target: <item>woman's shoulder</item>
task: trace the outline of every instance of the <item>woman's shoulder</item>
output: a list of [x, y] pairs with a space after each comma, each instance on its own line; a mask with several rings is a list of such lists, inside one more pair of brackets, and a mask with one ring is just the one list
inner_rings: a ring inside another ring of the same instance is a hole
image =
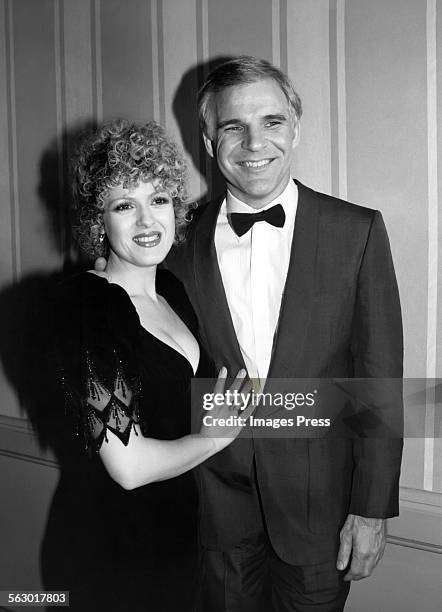
[[93, 272], [85, 271], [63, 278], [57, 285], [55, 289], [56, 296], [62, 299], [81, 299], [85, 297], [99, 296], [104, 295], [109, 292], [110, 284], [105, 277], [99, 276]]
[[62, 279], [55, 288], [51, 301], [53, 305], [51, 309], [55, 324], [64, 330], [68, 329], [68, 333], [76, 333], [80, 325], [82, 330], [93, 329], [95, 335], [102, 333], [110, 328], [113, 333], [123, 332], [128, 334], [138, 323], [138, 318], [134, 307], [128, 295], [123, 288], [118, 285], [111, 283], [105, 278], [90, 272], [84, 272]]
[[128, 308], [130, 305], [130, 299], [124, 289], [118, 285], [108, 281], [106, 277], [100, 276], [92, 272], [81, 272], [65, 278], [59, 282], [55, 289], [54, 295], [55, 300], [63, 302], [68, 306], [81, 305], [85, 308], [89, 305], [94, 305], [98, 302], [103, 306], [114, 306], [118, 305]]

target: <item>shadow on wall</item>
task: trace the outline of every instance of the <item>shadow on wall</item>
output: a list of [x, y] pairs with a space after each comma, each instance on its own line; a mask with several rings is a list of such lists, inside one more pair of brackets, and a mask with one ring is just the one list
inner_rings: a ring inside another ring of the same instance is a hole
[[197, 93], [209, 73], [221, 64], [233, 58], [229, 56], [219, 56], [206, 62], [194, 65], [184, 74], [176, 90], [172, 103], [172, 107], [175, 119], [179, 127], [184, 148], [191, 158], [195, 168], [207, 179], [208, 192], [200, 201], [209, 200], [225, 192], [225, 182], [217, 166], [217, 162], [207, 154], [199, 125], [197, 106]]
[[[84, 268], [87, 264], [75, 250], [73, 243], [71, 217], [70, 173], [67, 168], [67, 160], [78, 144], [79, 140], [95, 126], [90, 121], [64, 131], [60, 140], [54, 139], [42, 154], [39, 165], [40, 175], [38, 194], [47, 222], [47, 235], [54, 252], [63, 262], [62, 269], [44, 273], [35, 273], [25, 276], [18, 282], [2, 288], [0, 292], [0, 356], [5, 374], [18, 396], [23, 413], [32, 423], [42, 449], [50, 449], [58, 459], [62, 474], [75, 473], [74, 464], [78, 459], [75, 448], [75, 438], [63, 422], [63, 407], [54, 391], [57, 372], [49, 370], [48, 349], [50, 338], [49, 304], [53, 290], [61, 279]], [[52, 531], [52, 537], [43, 541], [41, 565], [44, 587], [59, 589], [65, 583], [59, 580], [58, 570], [60, 549], [55, 552], [53, 543], [61, 535]], [[78, 523], [68, 505], [64, 503], [64, 512], [67, 526]], [[53, 520], [49, 515], [48, 524]]]
[[72, 177], [71, 162], [80, 142], [97, 127], [96, 121], [89, 120], [65, 129], [60, 138], [54, 139], [42, 154], [39, 165], [39, 179], [38, 194], [44, 212], [46, 216], [48, 240], [55, 251], [63, 256], [63, 269], [68, 269], [78, 262], [79, 254], [75, 249], [72, 227]]
[[[67, 162], [69, 157], [76, 148], [80, 140], [96, 125], [90, 121], [64, 131], [61, 139], [54, 139], [42, 154], [39, 165], [40, 175], [38, 194], [47, 222], [47, 235], [54, 252], [60, 256], [63, 262], [61, 270], [45, 273], [34, 273], [23, 277], [20, 281], [2, 289], [0, 293], [0, 355], [6, 375], [18, 394], [22, 408], [41, 434], [38, 425], [40, 414], [36, 409], [35, 400], [30, 383], [30, 376], [33, 363], [47, 340], [47, 332], [45, 318], [45, 303], [52, 289], [63, 277], [83, 269], [87, 263], [74, 248], [73, 244], [71, 210], [72, 204], [70, 173]], [[49, 445], [43, 430], [40, 441], [44, 448]]]
[[[39, 165], [40, 175], [38, 194], [47, 222], [47, 235], [53, 250], [63, 262], [61, 269], [46, 273], [34, 273], [24, 276], [20, 281], [2, 289], [0, 293], [0, 355], [6, 375], [19, 396], [21, 405], [40, 435], [38, 424], [40, 413], [36, 409], [35, 400], [30, 383], [30, 376], [33, 363], [47, 340], [47, 333], [45, 317], [45, 303], [53, 287], [64, 277], [83, 269], [87, 263], [74, 248], [73, 244], [71, 211], [72, 203], [70, 173], [67, 162], [69, 157], [77, 147], [81, 139], [94, 128], [95, 124], [90, 121], [64, 131], [61, 139], [54, 139], [42, 154]], [[43, 430], [40, 440], [43, 447], [47, 447], [49, 443]]]

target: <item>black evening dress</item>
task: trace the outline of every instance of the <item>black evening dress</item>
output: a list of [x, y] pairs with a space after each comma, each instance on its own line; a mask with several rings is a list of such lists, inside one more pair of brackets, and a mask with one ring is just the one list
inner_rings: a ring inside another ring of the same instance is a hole
[[[192, 474], [187, 473], [169, 480], [149, 484], [130, 491], [124, 490], [109, 477], [97, 453], [111, 430], [125, 445], [136, 422], [144, 436], [166, 440], [179, 438], [190, 433], [190, 382], [194, 373], [191, 365], [185, 357], [144, 329], [129, 297], [123, 288], [91, 273], [83, 273], [62, 282], [53, 296], [51, 310], [53, 349], [48, 361], [57, 381], [53, 393], [57, 398], [51, 421], [57, 421], [61, 474], [50, 512], [42, 548], [42, 565], [45, 588], [70, 590], [70, 610], [117, 612], [121, 611], [184, 612], [192, 609], [196, 577], [196, 532], [197, 510], [196, 489]], [[195, 335], [197, 330], [195, 317], [181, 284], [168, 271], [157, 271], [157, 289]], [[201, 353], [197, 376], [212, 376], [210, 361]]]

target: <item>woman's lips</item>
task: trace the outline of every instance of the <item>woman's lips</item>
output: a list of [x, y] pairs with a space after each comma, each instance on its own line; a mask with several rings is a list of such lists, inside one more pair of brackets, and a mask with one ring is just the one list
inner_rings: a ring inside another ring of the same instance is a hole
[[136, 235], [132, 239], [137, 245], [143, 248], [151, 248], [156, 246], [160, 243], [162, 236], [161, 232], [153, 231], [154, 232], [149, 232]]

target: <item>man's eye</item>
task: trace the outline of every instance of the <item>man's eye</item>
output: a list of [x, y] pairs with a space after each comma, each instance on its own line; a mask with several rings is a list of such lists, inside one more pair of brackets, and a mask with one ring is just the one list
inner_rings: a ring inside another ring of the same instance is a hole
[[266, 123], [266, 127], [273, 127], [281, 125], [283, 123], [279, 120], [273, 120]]
[[238, 125], [229, 125], [231, 126], [226, 126], [224, 129], [224, 131], [231, 132], [238, 132], [242, 130], [242, 127]]

